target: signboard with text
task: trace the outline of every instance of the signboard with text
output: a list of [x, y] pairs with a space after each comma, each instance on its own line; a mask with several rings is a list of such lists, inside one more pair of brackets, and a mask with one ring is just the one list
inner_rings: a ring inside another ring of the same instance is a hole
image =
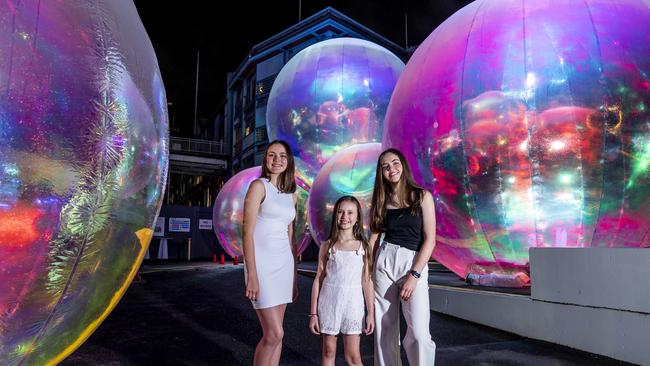
[[212, 230], [212, 220], [206, 219], [199, 219], [199, 230]]
[[189, 218], [178, 218], [170, 217], [169, 220], [169, 232], [190, 232], [191, 223], [191, 219]]

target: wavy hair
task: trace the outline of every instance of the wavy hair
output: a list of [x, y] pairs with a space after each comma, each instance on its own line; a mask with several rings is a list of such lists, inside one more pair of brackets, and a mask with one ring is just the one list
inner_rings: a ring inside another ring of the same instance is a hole
[[398, 157], [402, 166], [402, 173], [400, 178], [399, 191], [397, 194], [399, 202], [392, 202], [399, 207], [411, 207], [410, 211], [412, 215], [416, 215], [420, 207], [422, 199], [424, 196], [424, 189], [416, 183], [409, 165], [403, 154], [397, 149], [390, 148], [381, 153], [377, 161], [376, 174], [371, 204], [371, 212], [370, 225], [372, 232], [377, 233], [384, 231], [384, 220], [386, 212], [386, 207], [388, 203], [388, 198], [392, 192], [393, 188], [390, 183], [384, 179], [383, 174], [381, 161], [384, 156], [391, 153]]

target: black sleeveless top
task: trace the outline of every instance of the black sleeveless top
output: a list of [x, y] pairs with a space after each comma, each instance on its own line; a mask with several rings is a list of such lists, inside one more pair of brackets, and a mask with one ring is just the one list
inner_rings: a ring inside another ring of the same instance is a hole
[[396, 209], [386, 209], [384, 221], [385, 235], [384, 240], [390, 243], [415, 251], [419, 251], [423, 244], [424, 239], [423, 226], [422, 207], [418, 208], [413, 216], [411, 212], [411, 207], [407, 207]]

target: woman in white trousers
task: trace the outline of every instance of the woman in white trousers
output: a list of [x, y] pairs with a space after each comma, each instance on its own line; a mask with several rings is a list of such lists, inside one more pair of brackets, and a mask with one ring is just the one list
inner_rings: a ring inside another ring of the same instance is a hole
[[[433, 366], [435, 361], [435, 345], [429, 331], [430, 314], [428, 284], [428, 262], [435, 245], [435, 210], [432, 195], [414, 182], [410, 168], [402, 153], [394, 149], [388, 149], [381, 154], [378, 160], [372, 201], [370, 242], [375, 244], [375, 262], [374, 269], [375, 291], [375, 349], [374, 364], [381, 366], [401, 366], [399, 312], [401, 307], [407, 326], [403, 343], [410, 366]], [[377, 241], [384, 234], [382, 242]]]

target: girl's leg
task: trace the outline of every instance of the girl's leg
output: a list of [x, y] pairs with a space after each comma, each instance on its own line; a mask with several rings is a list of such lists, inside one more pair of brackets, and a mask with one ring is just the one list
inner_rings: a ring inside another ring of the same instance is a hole
[[263, 332], [263, 336], [256, 348], [254, 358], [254, 366], [279, 365], [282, 345], [282, 341], [284, 333], [283, 328], [283, 321], [286, 308], [286, 304], [282, 304], [274, 307], [256, 310]]
[[362, 366], [360, 351], [360, 335], [343, 335], [344, 348], [344, 352], [346, 361], [349, 366]]
[[335, 366], [335, 360], [337, 344], [337, 336], [322, 334], [322, 366]]
[[422, 276], [417, 282], [416, 289], [408, 301], [401, 301], [403, 314], [407, 325], [406, 333], [403, 341], [403, 345], [410, 365], [417, 366], [434, 366], [436, 346], [431, 337], [429, 328], [430, 320], [429, 292], [428, 283], [428, 265], [422, 270]]

